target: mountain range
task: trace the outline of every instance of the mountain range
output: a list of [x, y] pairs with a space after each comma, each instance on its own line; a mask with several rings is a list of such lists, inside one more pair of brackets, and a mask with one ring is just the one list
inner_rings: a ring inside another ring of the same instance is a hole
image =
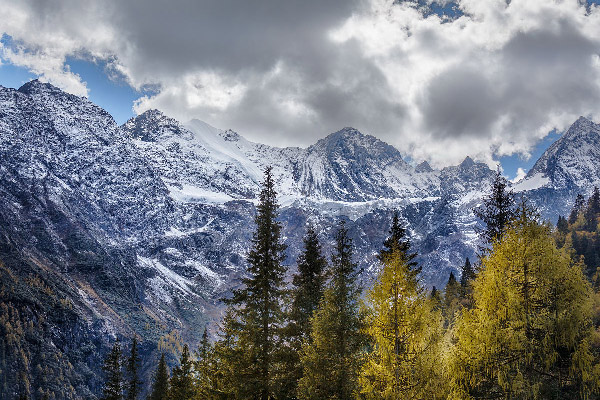
[[[46, 378], [48, 387], [60, 384], [46, 377], [60, 374], [73, 390], [65, 392], [64, 398], [97, 395], [100, 382], [99, 365], [112, 339], [140, 336], [143, 354], [149, 357], [166, 348], [176, 351], [181, 342], [197, 343], [205, 325], [214, 337], [223, 308], [221, 300], [237, 287], [246, 271], [245, 256], [249, 248], [257, 197], [265, 167], [272, 165], [281, 206], [280, 215], [291, 275], [302, 244], [305, 225], [310, 222], [317, 228], [328, 253], [337, 221], [344, 218], [355, 246], [355, 259], [363, 270], [362, 279], [366, 285], [378, 269], [375, 255], [386, 236], [393, 211], [399, 209], [423, 270], [421, 278], [425, 286], [443, 286], [451, 271], [458, 272], [466, 257], [476, 258], [478, 221], [471, 210], [485, 197], [496, 171], [467, 157], [461, 164], [434, 170], [426, 161], [415, 167], [405, 161], [397, 148], [349, 127], [331, 134], [306, 148], [279, 148], [249, 141], [234, 131], [217, 129], [199, 120], [183, 123], [152, 109], [119, 126], [108, 112], [82, 97], [73, 96], [49, 84], [33, 80], [17, 90], [0, 87], [0, 296], [3, 306], [0, 317], [6, 338], [14, 330], [15, 340], [1, 344], [21, 349], [27, 356], [6, 357], [1, 370], [23, 371], [34, 388]], [[550, 222], [569, 212], [577, 192], [587, 195], [600, 183], [600, 126], [582, 116], [542, 155], [524, 179], [512, 186], [515, 193], [528, 199]], [[22, 379], [2, 373], [6, 390], [18, 391]], [[36, 366], [50, 363], [52, 372], [37, 373]], [[36, 332], [27, 333], [30, 320], [36, 324]]]

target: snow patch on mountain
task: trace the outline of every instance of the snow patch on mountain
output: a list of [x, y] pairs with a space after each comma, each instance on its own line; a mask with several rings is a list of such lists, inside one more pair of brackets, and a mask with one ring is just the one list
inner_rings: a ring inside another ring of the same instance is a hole
[[542, 173], [536, 173], [535, 175], [526, 177], [517, 183], [513, 186], [513, 191], [516, 192], [530, 191], [531, 190], [538, 189], [550, 183], [550, 179]]

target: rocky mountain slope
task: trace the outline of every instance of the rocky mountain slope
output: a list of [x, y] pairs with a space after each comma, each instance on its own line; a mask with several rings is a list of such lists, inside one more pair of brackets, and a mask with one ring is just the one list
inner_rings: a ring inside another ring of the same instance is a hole
[[[59, 399], [98, 394], [99, 362], [111, 340], [140, 335], [147, 358], [159, 348], [177, 351], [179, 341], [196, 342], [204, 327], [218, 322], [222, 308], [221, 299], [237, 286], [245, 272], [245, 258], [253, 228], [254, 206], [265, 166], [274, 166], [291, 273], [300, 250], [305, 225], [309, 220], [319, 231], [328, 252], [337, 220], [344, 218], [355, 244], [357, 261], [364, 269], [363, 278], [366, 284], [378, 267], [374, 256], [387, 233], [393, 209], [401, 210], [422, 266], [424, 284], [443, 286], [450, 272], [474, 255], [477, 245], [472, 208], [479, 203], [495, 173], [486, 165], [467, 158], [459, 165], [435, 170], [425, 163], [413, 168], [394, 147], [351, 128], [343, 128], [307, 148], [278, 148], [250, 142], [236, 132], [219, 130], [197, 120], [183, 124], [152, 109], [119, 127], [108, 113], [86, 99], [66, 94], [51, 85], [33, 81], [16, 90], [0, 87], [0, 286], [1, 299], [0, 328], [22, 326], [17, 340], [0, 342], [7, 357], [0, 369], [18, 371], [28, 378], [31, 393], [59, 378], [70, 383], [72, 390]], [[547, 218], [555, 219], [559, 213], [566, 214], [577, 191], [587, 195], [600, 180], [599, 126], [581, 118], [549, 149], [515, 190], [531, 199]], [[48, 366], [41, 353], [55, 354], [50, 372], [39, 374], [37, 365]], [[2, 387], [22, 391], [17, 374]], [[28, 336], [27, 325], [30, 320], [42, 321], [38, 330]], [[21, 358], [15, 349], [28, 347], [40, 350]], [[72, 366], [68, 376], [58, 376], [62, 364]]]
[[581, 116], [556, 142], [551, 145], [537, 161], [524, 179], [515, 186], [514, 190], [522, 193], [538, 207], [544, 217], [556, 222], [559, 215], [567, 216], [578, 192], [588, 197], [595, 186], [600, 187], [600, 126]]

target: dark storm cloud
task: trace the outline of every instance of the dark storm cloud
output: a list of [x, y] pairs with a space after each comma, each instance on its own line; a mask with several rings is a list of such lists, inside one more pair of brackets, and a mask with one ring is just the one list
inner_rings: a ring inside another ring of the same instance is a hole
[[480, 71], [473, 68], [464, 68], [456, 67], [445, 71], [430, 82], [425, 95], [421, 100], [421, 106], [428, 129], [436, 136], [467, 136], [489, 131], [491, 125], [498, 116], [499, 99], [494, 90], [494, 83], [489, 81]]
[[260, 71], [269, 70], [279, 59], [320, 59], [323, 63], [324, 49], [329, 45], [325, 39], [326, 32], [349, 17], [358, 3], [354, 0], [332, 0], [328, 1], [302, 0], [268, 0], [246, 1], [217, 0], [153, 1], [135, 0], [116, 3], [113, 16], [129, 43], [133, 45], [140, 61], [149, 64], [136, 66], [153, 72], [166, 70], [184, 73], [191, 68], [216, 69], [235, 74], [247, 69]]
[[[232, 110], [230, 122], [231, 126], [258, 131], [267, 127], [264, 133], [285, 132], [291, 136], [302, 137], [304, 143], [312, 143], [325, 133], [335, 131], [344, 126], [352, 126], [372, 133], [393, 131], [405, 114], [405, 107], [394, 101], [393, 91], [384, 74], [370, 62], [362, 57], [357, 44], [351, 41], [331, 48], [326, 68], [311, 61], [289, 66], [290, 76], [286, 74], [277, 79], [273, 79], [266, 85], [257, 86], [246, 92], [241, 102]], [[278, 108], [281, 97], [293, 98], [313, 113], [291, 124], [287, 114], [274, 114], [273, 110]], [[284, 144], [285, 140], [278, 139], [278, 144]]]
[[554, 21], [542, 29], [518, 33], [492, 55], [493, 63], [479, 63], [476, 54], [465, 64], [450, 68], [431, 80], [420, 102], [428, 129], [437, 137], [462, 137], [486, 135], [498, 124], [504, 124], [505, 140], [513, 140], [525, 130], [534, 130], [548, 122], [548, 113], [580, 113], [591, 105], [600, 102], [600, 91], [594, 82], [598, 77], [598, 67], [593, 65], [593, 56], [600, 53], [600, 42], [585, 37], [568, 21]]

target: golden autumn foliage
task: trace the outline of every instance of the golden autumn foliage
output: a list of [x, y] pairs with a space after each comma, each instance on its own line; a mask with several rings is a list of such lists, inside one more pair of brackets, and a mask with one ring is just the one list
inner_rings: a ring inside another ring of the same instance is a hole
[[368, 292], [366, 303], [367, 312], [366, 331], [372, 342], [373, 349], [368, 355], [361, 371], [361, 398], [370, 399], [433, 399], [445, 397], [444, 383], [440, 359], [443, 331], [442, 313], [434, 310], [433, 301], [425, 294], [411, 270], [402, 251], [396, 249], [382, 259], [383, 268], [375, 284]]
[[534, 214], [523, 204], [516, 218], [506, 232], [501, 242], [495, 242], [491, 251], [482, 261], [482, 268], [473, 285], [474, 308], [470, 310], [463, 309], [455, 327], [455, 340], [448, 375], [451, 387], [451, 398], [463, 399], [496, 397], [513, 399], [586, 398], [598, 389], [598, 373], [590, 347], [593, 330], [591, 288], [582, 271], [582, 265], [572, 262], [567, 251], [557, 248], [548, 226], [538, 223]]

